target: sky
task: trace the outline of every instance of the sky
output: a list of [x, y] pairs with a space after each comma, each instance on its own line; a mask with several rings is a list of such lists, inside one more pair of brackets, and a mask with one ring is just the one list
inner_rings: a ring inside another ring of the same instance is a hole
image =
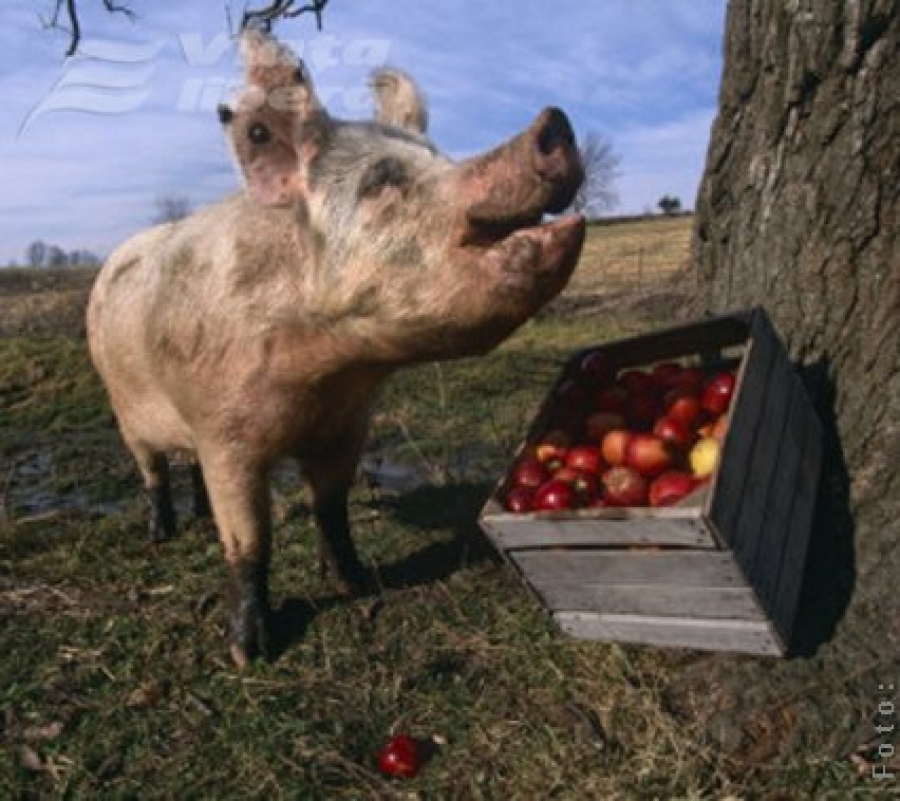
[[[413, 74], [429, 100], [431, 139], [446, 154], [458, 160], [493, 147], [526, 127], [545, 105], [563, 107], [580, 137], [591, 130], [611, 143], [620, 160], [615, 215], [653, 211], [663, 194], [676, 195], [691, 209], [703, 169], [721, 74], [725, 0], [500, 0], [479, 3], [472, 0], [330, 0], [319, 34], [310, 15], [278, 24], [275, 33], [304, 58], [321, 98], [334, 117], [358, 120], [372, 115], [366, 79], [373, 68], [388, 63]], [[53, 7], [53, 0], [3, 0], [0, 16], [0, 264], [25, 263], [27, 244], [37, 239], [69, 249], [89, 249], [102, 256], [126, 238], [153, 223], [161, 197], [182, 196], [197, 208], [240, 187], [214, 111], [241, 83], [240, 67], [226, 8], [238, 19], [247, 0], [183, 0], [179, 2], [127, 0], [138, 17], [134, 22], [102, 12], [100, 3], [82, 0], [84, 37], [78, 56], [66, 59], [67, 35], [41, 26]]]

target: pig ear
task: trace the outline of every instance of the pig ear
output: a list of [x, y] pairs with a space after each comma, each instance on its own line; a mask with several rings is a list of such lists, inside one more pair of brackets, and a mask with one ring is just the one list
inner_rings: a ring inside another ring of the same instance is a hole
[[240, 47], [245, 67], [247, 86], [233, 105], [220, 107], [219, 116], [226, 128], [232, 149], [251, 195], [264, 205], [288, 205], [304, 199], [306, 190], [306, 167], [317, 149], [317, 144], [327, 118], [316, 97], [313, 85], [303, 64], [288, 48], [258, 31], [248, 31], [243, 34]]
[[408, 130], [418, 134], [423, 134], [427, 131], [428, 119], [427, 105], [419, 89], [410, 76], [399, 70], [391, 68], [380, 68], [372, 73], [371, 84], [375, 101], [375, 119], [379, 122]]

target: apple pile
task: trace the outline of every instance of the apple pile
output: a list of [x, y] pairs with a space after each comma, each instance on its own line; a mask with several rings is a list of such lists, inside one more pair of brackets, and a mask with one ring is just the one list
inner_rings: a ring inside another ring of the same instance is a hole
[[617, 372], [607, 353], [592, 351], [583, 358], [574, 373], [556, 388], [547, 432], [524, 450], [510, 472], [504, 506], [511, 512], [566, 510], [580, 508], [673, 505], [708, 480], [716, 469], [727, 424], [727, 414], [737, 383], [734, 370], [707, 371], [666, 360], [646, 369], [628, 369]]

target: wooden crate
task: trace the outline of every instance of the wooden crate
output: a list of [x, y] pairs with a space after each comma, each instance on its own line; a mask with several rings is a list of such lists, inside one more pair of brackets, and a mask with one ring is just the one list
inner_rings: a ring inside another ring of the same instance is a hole
[[[802, 578], [822, 456], [822, 430], [803, 386], [763, 308], [754, 309], [592, 348], [606, 352], [620, 370], [672, 359], [708, 364], [737, 360], [737, 384], [718, 469], [705, 489], [672, 508], [591, 509], [566, 512], [508, 513], [501, 504], [509, 482], [502, 480], [480, 514], [479, 522], [488, 536], [566, 633], [585, 638], [777, 655], [787, 652]], [[567, 364], [532, 425], [519, 453], [547, 431], [555, 389], [573, 374], [586, 351], [580, 351]]]

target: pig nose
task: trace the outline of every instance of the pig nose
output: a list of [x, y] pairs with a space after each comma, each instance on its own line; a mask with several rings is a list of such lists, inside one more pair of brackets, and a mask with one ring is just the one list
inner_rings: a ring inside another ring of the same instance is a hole
[[566, 115], [560, 110], [556, 108], [548, 108], [541, 113], [535, 123], [537, 130], [536, 140], [539, 152], [544, 156], [551, 156], [557, 148], [570, 148], [574, 146], [575, 140], [574, 132]]
[[564, 211], [571, 203], [583, 179], [583, 168], [576, 144], [574, 132], [567, 116], [557, 108], [546, 108], [537, 118], [531, 127], [534, 145], [534, 164], [536, 172], [543, 182], [549, 185], [551, 192], [545, 211], [556, 213]]

